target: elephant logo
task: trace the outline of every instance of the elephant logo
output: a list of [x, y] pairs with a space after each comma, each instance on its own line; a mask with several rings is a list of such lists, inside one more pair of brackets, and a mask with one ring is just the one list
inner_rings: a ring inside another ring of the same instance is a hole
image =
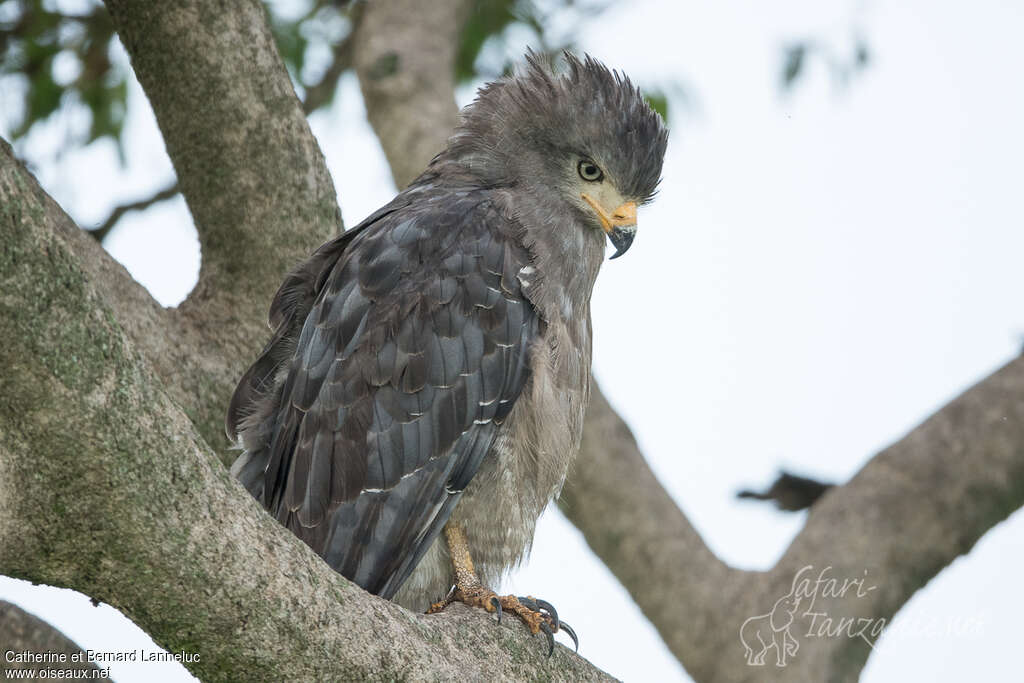
[[747, 664], [753, 666], [764, 666], [769, 649], [775, 648], [776, 666], [786, 667], [787, 657], [794, 657], [800, 645], [790, 631], [801, 599], [796, 596], [795, 584], [790, 593], [777, 601], [769, 613], [750, 617], [743, 622], [740, 629], [740, 640], [744, 647]]

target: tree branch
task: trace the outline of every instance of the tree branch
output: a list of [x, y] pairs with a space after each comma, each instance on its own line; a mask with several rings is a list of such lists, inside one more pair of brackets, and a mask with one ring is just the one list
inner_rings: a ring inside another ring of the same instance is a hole
[[[165, 387], [179, 405], [183, 406], [210, 443], [225, 444], [223, 433], [223, 414], [232, 381], [231, 366], [240, 360], [218, 357], [219, 348], [205, 344], [203, 336], [190, 327], [189, 321], [175, 311], [161, 307], [142, 286], [85, 231], [80, 229], [74, 222], [22, 166], [7, 143], [0, 139], [0, 165], [9, 174], [18, 173], [20, 193], [40, 211], [41, 218], [73, 245], [81, 266], [91, 281], [96, 283], [105, 303], [116, 313], [118, 322], [155, 371], [165, 380]], [[264, 329], [257, 333], [265, 336]], [[218, 394], [223, 402], [218, 404]]]
[[22, 201], [30, 203], [39, 213], [40, 221], [56, 230], [73, 245], [81, 266], [93, 282], [102, 283], [101, 293], [107, 305], [118, 313], [118, 321], [133, 340], [159, 368], [166, 355], [165, 350], [173, 344], [174, 321], [170, 313], [156, 302], [142, 285], [135, 281], [125, 268], [110, 256], [99, 243], [78, 227], [56, 202], [41, 188], [35, 179], [19, 162], [7, 142], [0, 139], [0, 170], [12, 178], [17, 175]]
[[[772, 595], [784, 595], [797, 571], [810, 563], [819, 568], [831, 565], [836, 576], [860, 577], [866, 569], [879, 588], [856, 602], [859, 614], [888, 621], [918, 589], [961, 555], [966, 554], [988, 530], [1024, 505], [1024, 358], [1017, 358], [960, 395], [900, 440], [871, 459], [851, 481], [826, 493], [810, 512], [806, 525], [764, 583]], [[812, 639], [800, 651], [800, 668], [823, 679], [860, 670], [871, 651], [863, 639]], [[850, 602], [822, 597], [814, 610], [836, 613], [850, 609]]]
[[331, 101], [337, 88], [337, 83], [343, 73], [352, 66], [353, 38], [360, 24], [364, 5], [356, 4], [349, 11], [349, 16], [351, 31], [332, 48], [332, 61], [317, 83], [309, 85], [305, 90], [305, 96], [302, 103], [304, 114], [309, 114]]
[[143, 0], [107, 0], [107, 6], [139, 80], [150, 101], [199, 233], [203, 258], [197, 295], [204, 305], [219, 298], [234, 305], [233, 319], [260, 320], [283, 272], [307, 254], [312, 240], [324, 241], [339, 230], [339, 213], [331, 180], [274, 43], [261, 2], [250, 0], [234, 3], [228, 12], [221, 3], [201, 0], [154, 4]]
[[233, 3], [230, 9], [212, 0], [152, 4], [141, 0], [108, 0], [107, 5], [139, 79], [151, 103], [198, 231], [202, 252], [200, 278], [196, 289], [172, 316], [172, 328], [166, 338], [174, 343], [149, 356], [160, 361], [159, 371], [204, 437], [230, 461], [223, 429], [224, 411], [235, 383], [267, 339], [266, 312], [283, 275], [342, 227], [333, 184], [272, 38], [263, 5], [256, 0]]
[[855, 600], [818, 595], [813, 609], [818, 613], [858, 617], [885, 624], [913, 594], [960, 555], [967, 553], [986, 531], [1024, 504], [1024, 358], [1018, 358], [947, 405], [900, 441], [873, 458], [849, 484], [829, 490], [811, 510], [807, 524], [771, 572], [747, 572], [726, 567], [708, 549], [652, 475], [627, 427], [598, 393], [588, 410], [583, 446], [563, 495], [562, 508], [601, 558], [625, 586], [673, 652], [697, 681], [842, 680], [856, 677], [871, 651], [865, 639], [835, 637], [800, 640], [799, 656], [782, 669], [747, 666], [738, 636], [745, 619], [769, 611], [774, 601], [790, 592], [798, 572], [810, 564], [816, 573], [827, 567], [839, 580], [868, 576], [879, 588]]
[[442, 0], [431, 3], [427, 12], [417, 0], [387, 0], [367, 4], [355, 36], [354, 61], [370, 122], [382, 145], [397, 187], [402, 188], [423, 171], [432, 157], [442, 150], [448, 137], [458, 120], [458, 111], [454, 97], [454, 67], [461, 29], [471, 7], [470, 0]]
[[155, 204], [175, 197], [181, 191], [176, 179], [171, 185], [154, 193], [148, 197], [137, 201], [117, 206], [103, 222], [95, 228], [88, 229], [88, 233], [95, 239], [101, 243], [121, 218], [128, 212], [143, 210]]
[[46, 206], [35, 200], [34, 184], [4, 144], [0, 158], [0, 292], [0, 365], [0, 490], [0, 573], [78, 590], [116, 606], [171, 651], [199, 655], [185, 665], [204, 680], [328, 680], [467, 677], [512, 679], [560, 675], [597, 680], [604, 675], [562, 647], [550, 661], [539, 638], [534, 649], [525, 645], [522, 627], [508, 620], [503, 628], [481, 628], [483, 615], [460, 609], [435, 617], [415, 615], [369, 594], [342, 578], [264, 511], [226, 472], [167, 393], [121, 325], [76, 253], [83, 235], [48, 220]]
[[721, 654], [709, 648], [724, 608], [745, 585], [750, 573], [730, 569], [713, 554], [658, 481], [644, 459], [629, 428], [617, 414], [594, 382], [586, 416], [580, 453], [564, 487], [559, 504], [566, 516], [583, 534], [589, 546], [613, 572], [680, 661], [699, 679], [691, 664], [696, 657]]

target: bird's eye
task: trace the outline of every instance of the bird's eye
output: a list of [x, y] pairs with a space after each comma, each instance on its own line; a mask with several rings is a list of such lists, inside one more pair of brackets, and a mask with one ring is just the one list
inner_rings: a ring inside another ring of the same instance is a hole
[[578, 172], [581, 178], [589, 182], [595, 182], [600, 181], [603, 177], [603, 173], [599, 167], [591, 161], [583, 158], [578, 165]]

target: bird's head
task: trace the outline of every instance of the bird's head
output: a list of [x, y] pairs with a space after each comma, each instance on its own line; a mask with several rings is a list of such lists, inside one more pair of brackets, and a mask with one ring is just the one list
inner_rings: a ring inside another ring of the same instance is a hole
[[[448, 158], [457, 161], [488, 186], [522, 188], [552, 209], [555, 219], [539, 230], [598, 229], [606, 234], [617, 250], [612, 259], [628, 250], [636, 231], [637, 207], [653, 198], [659, 182], [668, 133], [661, 119], [630, 80], [588, 56], [581, 60], [566, 52], [567, 68], [559, 75], [531, 51], [522, 72], [482, 87], [475, 102], [464, 110], [461, 124], [449, 142]], [[561, 210], [567, 209], [576, 220], [565, 221]]]

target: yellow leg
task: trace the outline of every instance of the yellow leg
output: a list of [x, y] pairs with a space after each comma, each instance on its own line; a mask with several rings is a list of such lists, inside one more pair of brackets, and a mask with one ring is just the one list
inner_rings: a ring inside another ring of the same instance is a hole
[[521, 599], [511, 595], [499, 596], [492, 590], [484, 586], [477, 575], [471, 555], [465, 530], [454, 524], [449, 523], [443, 528], [455, 575], [455, 588], [443, 601], [432, 604], [427, 613], [431, 614], [442, 611], [452, 602], [457, 601], [473, 607], [480, 607], [491, 613], [497, 612], [500, 621], [503, 612], [512, 612], [526, 624], [532, 634], [543, 631], [549, 640], [549, 656], [553, 650], [553, 633], [563, 628], [576, 643], [575, 633], [565, 624], [560, 624], [557, 614], [549, 603], [529, 597]]

